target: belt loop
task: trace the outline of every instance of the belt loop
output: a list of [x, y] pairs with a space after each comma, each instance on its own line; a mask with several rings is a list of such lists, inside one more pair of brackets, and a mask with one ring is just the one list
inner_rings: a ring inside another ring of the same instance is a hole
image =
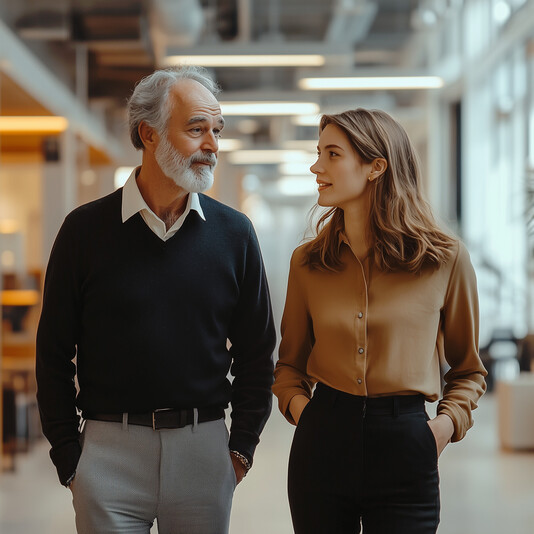
[[197, 408], [193, 408], [193, 419], [192, 432], [196, 432], [197, 431], [198, 421], [198, 410]]
[[125, 411], [122, 415], [122, 430], [124, 431], [128, 431], [128, 413], [126, 412]]
[[393, 415], [394, 417], [398, 417], [399, 413], [399, 401], [398, 397], [394, 397], [393, 400]]

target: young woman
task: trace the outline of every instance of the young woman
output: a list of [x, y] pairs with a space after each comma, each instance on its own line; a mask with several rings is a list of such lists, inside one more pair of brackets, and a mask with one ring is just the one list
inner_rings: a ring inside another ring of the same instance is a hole
[[[438, 227], [421, 192], [421, 178], [415, 153], [404, 129], [385, 112], [361, 109], [321, 117], [317, 162], [310, 169], [318, 178], [319, 205], [332, 208], [320, 219], [315, 239], [295, 249], [291, 262], [280, 349], [273, 390], [288, 421], [296, 426], [289, 462], [288, 490], [294, 529], [297, 534], [358, 534], [362, 525], [365, 534], [429, 534], [437, 532], [440, 508], [438, 458], [448, 442], [461, 440], [473, 423], [471, 413], [485, 389], [485, 371], [478, 354], [478, 304], [475, 274], [465, 247]], [[425, 401], [436, 401], [441, 394], [441, 366], [447, 366], [444, 391], [432, 421], [425, 412]]]

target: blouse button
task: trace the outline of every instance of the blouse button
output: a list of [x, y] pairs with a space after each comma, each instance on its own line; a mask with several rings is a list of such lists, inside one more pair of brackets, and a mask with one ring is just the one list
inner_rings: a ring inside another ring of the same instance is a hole
[[358, 384], [362, 384], [362, 379], [360, 378], [357, 379]]
[[358, 313], [358, 318], [362, 319], [361, 318], [363, 317], [363, 313], [361, 312]]
[[358, 350], [358, 351], [360, 354], [364, 353], [364, 350], [361, 346]]

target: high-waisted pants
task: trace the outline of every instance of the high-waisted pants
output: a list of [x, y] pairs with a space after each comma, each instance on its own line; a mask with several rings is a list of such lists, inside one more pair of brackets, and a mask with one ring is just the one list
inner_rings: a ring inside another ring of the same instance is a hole
[[423, 396], [417, 395], [372, 398], [350, 395], [319, 383], [311, 401], [304, 409], [295, 432], [289, 462], [288, 486], [290, 507], [295, 534], [359, 534], [363, 525], [363, 534], [435, 534], [438, 528], [440, 507], [437, 448], [434, 436], [429, 426]]

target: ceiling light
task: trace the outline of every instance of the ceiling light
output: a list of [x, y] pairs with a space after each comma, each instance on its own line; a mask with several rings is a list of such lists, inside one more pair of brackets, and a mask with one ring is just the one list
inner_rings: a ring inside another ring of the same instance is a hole
[[288, 101], [272, 102], [267, 101], [259, 102], [230, 102], [220, 102], [222, 114], [228, 116], [232, 115], [245, 116], [258, 116], [263, 115], [267, 116], [274, 115], [295, 115], [319, 113], [319, 107], [316, 103], [310, 102], [286, 102]]
[[316, 156], [314, 156], [312, 161], [306, 162], [290, 162], [280, 163], [279, 168], [280, 174], [289, 175], [307, 175], [311, 176], [310, 166], [315, 162]]
[[289, 140], [284, 140], [281, 144], [284, 149], [293, 150], [304, 150], [311, 153], [316, 154], [317, 150], [317, 139], [307, 140], [298, 140], [293, 139]]
[[442, 78], [435, 76], [383, 76], [381, 77], [334, 77], [312, 78], [304, 78], [299, 81], [299, 88], [306, 90], [371, 90], [388, 89], [393, 90], [424, 89], [441, 88], [444, 84]]
[[313, 126], [318, 127], [320, 122], [321, 116], [320, 114], [313, 114], [309, 115], [301, 115], [291, 118], [291, 122], [299, 126]]
[[237, 150], [241, 149], [243, 144], [241, 140], [237, 139], [225, 138], [221, 138], [223, 139], [219, 139], [218, 148], [219, 152], [225, 152]]
[[276, 164], [294, 162], [300, 162], [308, 165], [308, 167], [314, 162], [315, 156], [305, 151], [299, 150], [281, 150], [269, 149], [263, 150], [259, 149], [257, 150], [241, 150], [230, 153], [228, 157], [230, 163], [238, 165], [269, 164]]
[[215, 55], [175, 55], [167, 56], [164, 60], [165, 66], [170, 66], [184, 64], [193, 64], [206, 67], [319, 67], [325, 65], [325, 56], [317, 54], [250, 54], [222, 55], [213, 54]]
[[317, 194], [317, 184], [313, 176], [283, 176], [276, 182], [277, 188], [280, 193], [287, 196], [312, 196]]
[[511, 7], [508, 2], [504, 1], [505, 0], [500, 0], [495, 3], [493, 7], [493, 16], [495, 20], [498, 24], [503, 24], [510, 18], [512, 11]]
[[0, 133], [7, 134], [21, 135], [28, 134], [56, 134], [61, 133], [66, 130], [68, 126], [68, 122], [66, 118], [57, 116], [4, 116], [0, 118]]
[[13, 234], [19, 231], [19, 225], [17, 221], [13, 219], [4, 219], [0, 220], [0, 234]]

